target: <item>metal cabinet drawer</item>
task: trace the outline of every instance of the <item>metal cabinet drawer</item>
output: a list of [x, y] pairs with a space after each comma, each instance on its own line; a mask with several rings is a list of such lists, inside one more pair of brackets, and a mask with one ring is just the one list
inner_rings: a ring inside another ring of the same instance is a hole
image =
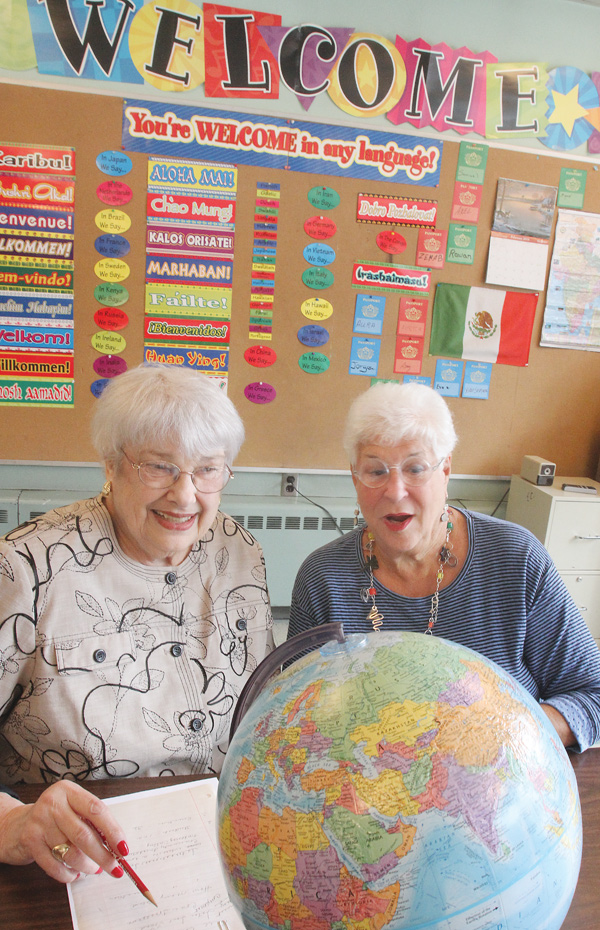
[[551, 519], [545, 544], [559, 570], [600, 571], [600, 502], [577, 502], [556, 500], [552, 509]]
[[600, 574], [561, 573], [562, 578], [593, 636], [600, 646]]

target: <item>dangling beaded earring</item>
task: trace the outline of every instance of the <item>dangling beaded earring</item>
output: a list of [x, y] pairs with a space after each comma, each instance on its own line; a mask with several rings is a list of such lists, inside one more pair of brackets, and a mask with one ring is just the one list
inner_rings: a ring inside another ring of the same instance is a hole
[[109, 495], [112, 489], [112, 485], [110, 480], [106, 480], [102, 487], [101, 492], [101, 496], [105, 497]]
[[444, 508], [440, 517], [440, 522], [446, 522], [450, 519], [450, 515], [447, 503], [444, 506]]
[[353, 523], [354, 529], [358, 526], [360, 511], [360, 507], [357, 500], [356, 506], [355, 504]]

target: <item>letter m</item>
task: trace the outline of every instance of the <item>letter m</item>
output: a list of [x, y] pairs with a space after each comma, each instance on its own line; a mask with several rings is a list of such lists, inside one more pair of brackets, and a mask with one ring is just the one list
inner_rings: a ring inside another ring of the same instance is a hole
[[99, 10], [105, 6], [105, 0], [83, 0], [85, 6], [89, 7], [90, 11], [81, 36], [76, 27], [68, 0], [37, 0], [46, 5], [49, 20], [57, 42], [70, 65], [77, 74], [82, 74], [88, 47], [106, 76], [110, 75], [129, 16], [135, 8], [134, 0], [117, 0], [123, 6], [112, 39], [108, 37]]
[[434, 124], [439, 112], [449, 94], [453, 92], [451, 114], [445, 117], [444, 122], [451, 125], [472, 126], [474, 121], [469, 118], [476, 68], [483, 65], [482, 59], [458, 57], [445, 83], [442, 83], [439, 59], [444, 57], [444, 53], [433, 49], [414, 48], [413, 53], [418, 59], [413, 84], [410, 108], [405, 115], [412, 118], [421, 118], [423, 114], [418, 104], [420, 88], [423, 84], [424, 93]]

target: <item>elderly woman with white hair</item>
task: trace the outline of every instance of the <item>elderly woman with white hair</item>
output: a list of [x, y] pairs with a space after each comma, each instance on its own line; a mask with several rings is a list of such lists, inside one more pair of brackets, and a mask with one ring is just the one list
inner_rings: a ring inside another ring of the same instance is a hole
[[478, 651], [504, 668], [536, 698], [555, 727], [564, 745], [580, 751], [600, 741], [600, 652], [543, 545], [525, 528], [481, 514], [447, 506], [447, 493], [452, 454], [457, 439], [448, 405], [437, 392], [423, 385], [380, 382], [355, 399], [350, 408], [343, 440], [365, 525], [316, 550], [301, 565], [293, 589], [288, 638], [322, 623], [342, 621], [346, 633], [379, 630], [406, 630], [437, 635]]
[[104, 869], [119, 877], [124, 874], [98, 838], [103, 833], [113, 848], [126, 849], [126, 840], [110, 810], [82, 787], [87, 779], [219, 772], [227, 749], [231, 714], [245, 681], [273, 646], [272, 623], [262, 550], [254, 538], [219, 509], [220, 493], [232, 475], [231, 466], [244, 438], [243, 424], [232, 402], [215, 383], [201, 373], [169, 366], [139, 366], [112, 379], [96, 404], [92, 430], [95, 447], [105, 464], [106, 481], [99, 496], [52, 511], [13, 530], [0, 543], [0, 782], [17, 787], [19, 782], [54, 782], [34, 805], [22, 805], [13, 792], [0, 792], [0, 861], [16, 865], [34, 861], [62, 883]]

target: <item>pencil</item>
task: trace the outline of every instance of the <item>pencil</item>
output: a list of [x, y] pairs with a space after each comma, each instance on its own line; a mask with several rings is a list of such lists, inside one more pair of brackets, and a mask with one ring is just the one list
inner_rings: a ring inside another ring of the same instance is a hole
[[88, 820], [84, 821], [98, 834], [105, 849], [111, 853], [127, 875], [144, 897], [157, 907], [158, 906], [150, 891], [128, 862], [118, 853], [110, 847], [104, 834]]
[[131, 880], [142, 894], [145, 897], [153, 904], [158, 907], [150, 891], [126, 860], [117, 856], [117, 861]]

